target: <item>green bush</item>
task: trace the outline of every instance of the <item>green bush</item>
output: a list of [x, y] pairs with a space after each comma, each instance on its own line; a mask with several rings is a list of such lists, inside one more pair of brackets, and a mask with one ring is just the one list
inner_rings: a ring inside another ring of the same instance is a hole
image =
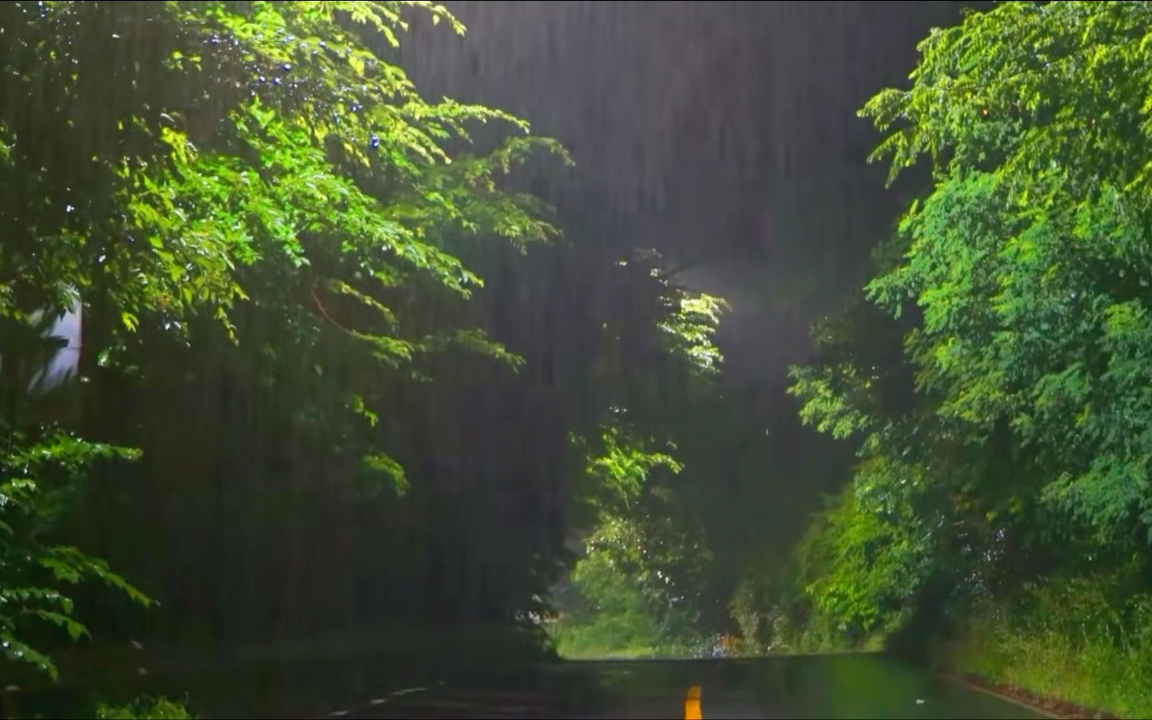
[[651, 657], [655, 655], [658, 638], [658, 629], [650, 616], [637, 610], [618, 613], [605, 613], [597, 615], [590, 623], [557, 623], [552, 634], [558, 654], [569, 659], [586, 659], [612, 657]]
[[135, 720], [139, 719], [166, 720], [190, 720], [195, 717], [186, 708], [183, 704], [162, 697], [160, 698], [141, 698], [130, 704], [117, 706], [109, 705], [102, 703], [98, 705], [96, 717], [102, 720]]
[[952, 647], [947, 663], [958, 672], [975, 674], [987, 680], [1023, 689], [1030, 692], [1127, 717], [1152, 717], [1152, 595], [1134, 592], [1118, 599], [1112, 590], [1119, 589], [1112, 578], [1093, 577], [1052, 580], [1028, 586], [1024, 596], [1011, 605], [987, 604], [972, 611], [962, 624], [961, 640]]

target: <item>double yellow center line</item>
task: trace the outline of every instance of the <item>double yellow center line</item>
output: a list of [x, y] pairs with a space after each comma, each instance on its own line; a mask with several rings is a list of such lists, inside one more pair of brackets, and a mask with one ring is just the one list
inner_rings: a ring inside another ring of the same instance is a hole
[[697, 685], [693, 685], [689, 687], [685, 701], [684, 716], [685, 720], [702, 720], [701, 705], [701, 686]]

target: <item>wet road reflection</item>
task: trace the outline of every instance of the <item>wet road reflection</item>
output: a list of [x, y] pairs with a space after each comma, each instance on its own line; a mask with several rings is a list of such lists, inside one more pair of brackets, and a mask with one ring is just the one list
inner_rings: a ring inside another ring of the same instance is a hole
[[334, 711], [333, 717], [364, 718], [529, 718], [538, 717], [593, 718], [1027, 718], [1044, 717], [1018, 705], [938, 679], [914, 667], [875, 655], [833, 655], [740, 660], [572, 662], [556, 668], [504, 669], [447, 679], [434, 685], [379, 696], [347, 709]]

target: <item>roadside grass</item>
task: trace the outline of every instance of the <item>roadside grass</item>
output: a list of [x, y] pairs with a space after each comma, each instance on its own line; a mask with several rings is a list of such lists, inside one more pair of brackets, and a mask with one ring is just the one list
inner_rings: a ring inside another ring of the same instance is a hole
[[551, 628], [550, 635], [558, 655], [565, 659], [635, 659], [656, 657], [656, 632], [646, 617], [626, 615], [619, 616], [601, 615], [590, 623], [582, 624], [558, 623]]
[[583, 622], [567, 620], [553, 622], [548, 629], [548, 634], [557, 654], [563, 659], [574, 660], [654, 659], [692, 658], [701, 657], [706, 641], [689, 632], [673, 632], [662, 628], [644, 613], [629, 612], [621, 614], [601, 613]]
[[1083, 581], [1067, 581], [1029, 589], [1027, 601], [1012, 609], [987, 607], [968, 617], [959, 639], [949, 650], [948, 664], [953, 670], [1046, 697], [1129, 718], [1152, 718], [1152, 597], [1134, 594], [1119, 604]]
[[184, 705], [163, 697], [159, 698], [142, 698], [128, 705], [109, 705], [101, 702], [97, 707], [96, 716], [99, 720], [135, 720], [139, 719], [172, 720], [193, 720], [195, 716], [190, 713]]

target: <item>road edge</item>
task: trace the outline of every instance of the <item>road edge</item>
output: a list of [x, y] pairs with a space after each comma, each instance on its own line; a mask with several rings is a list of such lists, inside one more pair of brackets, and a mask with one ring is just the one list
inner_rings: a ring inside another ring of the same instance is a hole
[[953, 682], [975, 691], [1041, 715], [1041, 716], [1055, 720], [1066, 720], [1067, 716], [1055, 714], [1043, 708], [983, 685], [977, 683], [966, 677], [953, 675], [949, 679]]
[[[971, 674], [966, 675], [951, 673], [947, 676], [950, 681], [963, 686], [1036, 713], [1044, 717], [1059, 720], [1070, 720], [1078, 718], [1108, 720], [1118, 720], [1116, 716], [1072, 703], [1043, 697], [1021, 689], [995, 683], [977, 675]], [[1059, 710], [1048, 709], [1045, 704], [1056, 705]]]

